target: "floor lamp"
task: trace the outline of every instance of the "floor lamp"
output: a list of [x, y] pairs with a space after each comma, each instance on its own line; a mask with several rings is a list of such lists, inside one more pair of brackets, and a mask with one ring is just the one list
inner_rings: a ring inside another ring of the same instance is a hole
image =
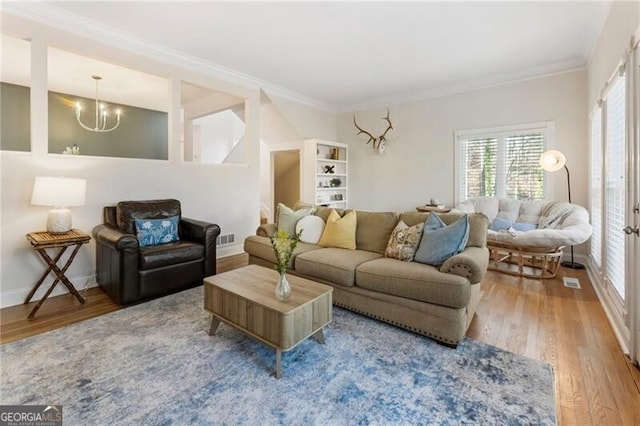
[[[572, 203], [571, 194], [570, 175], [569, 170], [566, 165], [566, 157], [560, 151], [554, 150], [550, 150], [543, 153], [540, 158], [540, 165], [545, 171], [554, 172], [564, 168], [567, 175], [568, 199], [569, 203]], [[585, 265], [574, 261], [574, 247], [570, 246], [571, 254], [571, 261], [565, 261], [561, 263], [562, 266], [573, 269], [585, 269]]]

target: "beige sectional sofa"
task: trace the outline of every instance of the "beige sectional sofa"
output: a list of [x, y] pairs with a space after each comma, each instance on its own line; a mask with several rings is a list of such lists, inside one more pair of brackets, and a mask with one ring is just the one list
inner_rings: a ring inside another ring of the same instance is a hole
[[[356, 250], [352, 250], [299, 243], [292, 257], [289, 267], [291, 273], [334, 286], [333, 298], [336, 305], [384, 321], [432, 338], [448, 345], [455, 346], [463, 339], [473, 317], [480, 295], [480, 283], [487, 269], [489, 254], [486, 244], [488, 220], [483, 214], [469, 214], [469, 238], [465, 249], [460, 253], [451, 257], [438, 267], [384, 257], [385, 248], [392, 232], [400, 219], [410, 227], [425, 221], [430, 213], [409, 212], [405, 213], [357, 211]], [[243, 247], [249, 255], [249, 263], [272, 267], [275, 262], [275, 256], [268, 237], [277, 230], [273, 223], [258, 228], [257, 235], [247, 237]], [[443, 222], [448, 225], [461, 217], [461, 213], [448, 213], [439, 215]], [[314, 214], [326, 221], [331, 209], [319, 206]], [[337, 209], [341, 216], [345, 213]]]

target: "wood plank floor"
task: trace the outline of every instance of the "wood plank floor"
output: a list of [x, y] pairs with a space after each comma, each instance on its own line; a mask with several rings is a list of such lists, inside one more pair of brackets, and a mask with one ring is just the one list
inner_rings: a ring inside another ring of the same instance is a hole
[[[640, 425], [640, 384], [634, 380], [638, 377], [638, 370], [622, 352], [585, 271], [561, 269], [556, 278], [545, 280], [526, 279], [489, 271], [483, 282], [482, 297], [468, 334], [472, 338], [519, 354], [550, 363], [554, 368], [558, 425]], [[580, 279], [581, 289], [573, 289], [562, 286], [562, 274]]]
[[[469, 337], [519, 354], [550, 363], [554, 370], [557, 413], [559, 425], [640, 425], [640, 372], [621, 351], [599, 302], [584, 271], [561, 270], [557, 278], [550, 280], [525, 279], [489, 271], [483, 283], [483, 295], [469, 331]], [[99, 288], [93, 288], [81, 293], [87, 298], [87, 304], [81, 305], [69, 295], [52, 298], [43, 305], [34, 320], [26, 320], [31, 305], [20, 305], [0, 310], [0, 344], [30, 336], [119, 309]], [[222, 272], [246, 265], [246, 254], [218, 259], [218, 271]], [[583, 289], [577, 290], [563, 287], [562, 274], [578, 278]]]

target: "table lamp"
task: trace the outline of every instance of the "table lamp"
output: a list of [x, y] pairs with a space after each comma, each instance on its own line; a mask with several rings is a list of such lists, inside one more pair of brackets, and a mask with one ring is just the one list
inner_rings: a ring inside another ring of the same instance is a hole
[[[541, 155], [540, 162], [541, 167], [546, 171], [554, 172], [564, 168], [567, 176], [568, 198], [569, 203], [572, 203], [571, 194], [570, 175], [568, 167], [566, 165], [566, 158], [562, 152], [555, 150], [548, 150]], [[571, 256], [571, 261], [565, 261], [561, 263], [563, 267], [567, 267], [573, 269], [585, 269], [585, 265], [574, 261], [574, 247], [570, 246]]]
[[38, 205], [55, 207], [51, 211], [50, 209], [47, 220], [47, 232], [54, 234], [61, 234], [70, 231], [72, 226], [71, 211], [66, 207], [85, 205], [86, 180], [82, 179], [58, 177], [36, 177], [34, 184], [31, 201], [31, 205]]

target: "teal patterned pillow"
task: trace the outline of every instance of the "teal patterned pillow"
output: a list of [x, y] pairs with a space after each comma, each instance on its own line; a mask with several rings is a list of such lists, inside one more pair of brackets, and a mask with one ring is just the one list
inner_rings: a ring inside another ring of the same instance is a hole
[[171, 216], [171, 217], [159, 219], [135, 219], [136, 229], [140, 247], [143, 247], [179, 241], [178, 230], [179, 216]]

